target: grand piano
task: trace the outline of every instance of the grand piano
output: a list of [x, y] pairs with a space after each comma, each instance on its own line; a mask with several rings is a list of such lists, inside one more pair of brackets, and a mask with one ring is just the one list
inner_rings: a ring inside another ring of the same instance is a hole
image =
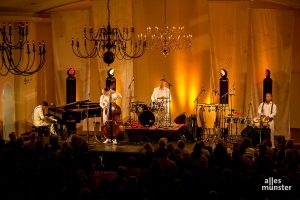
[[81, 100], [83, 101], [78, 101], [67, 104], [63, 106], [49, 106], [48, 111], [48, 115], [50, 115], [54, 117], [57, 121], [60, 126], [61, 135], [63, 135], [63, 125], [66, 125], [67, 129], [68, 135], [70, 135], [72, 131], [76, 130], [76, 123], [79, 123], [86, 118], [99, 117], [101, 113], [101, 108], [98, 102], [92, 102], [88, 100]]

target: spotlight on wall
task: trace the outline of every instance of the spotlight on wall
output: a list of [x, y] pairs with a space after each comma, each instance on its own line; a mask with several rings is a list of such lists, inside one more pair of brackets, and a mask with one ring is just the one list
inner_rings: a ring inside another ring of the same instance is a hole
[[222, 79], [223, 78], [227, 78], [227, 71], [225, 69], [221, 69], [220, 74]]
[[69, 68], [67, 71], [68, 76], [70, 77], [74, 77], [75, 75], [75, 69], [73, 68]]
[[114, 75], [114, 70], [115, 69], [111, 68], [107, 71], [107, 75], [110, 77], [113, 77]]

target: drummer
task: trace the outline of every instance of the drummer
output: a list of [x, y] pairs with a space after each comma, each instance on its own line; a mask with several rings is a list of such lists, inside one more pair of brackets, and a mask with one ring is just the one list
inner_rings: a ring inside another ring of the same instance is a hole
[[[168, 106], [170, 105], [168, 104], [171, 99], [171, 96], [169, 88], [166, 87], [166, 80], [162, 78], [160, 81], [160, 85], [158, 87], [154, 88], [151, 98], [152, 103], [163, 103], [164, 106]], [[168, 111], [168, 107], [167, 108]]]

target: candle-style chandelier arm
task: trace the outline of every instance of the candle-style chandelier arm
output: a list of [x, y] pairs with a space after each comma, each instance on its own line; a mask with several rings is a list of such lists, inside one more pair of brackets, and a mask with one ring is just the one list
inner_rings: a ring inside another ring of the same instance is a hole
[[[114, 62], [116, 56], [119, 59], [128, 59], [137, 58], [143, 55], [146, 46], [146, 42], [140, 37], [136, 43], [134, 40], [134, 27], [130, 28], [126, 27], [122, 28], [112, 27], [110, 24], [110, 9], [109, 4], [110, 0], [107, 0], [108, 19], [108, 23], [106, 27], [102, 26], [96, 31], [91, 27], [88, 29], [85, 27], [83, 31], [84, 39], [83, 51], [80, 50], [80, 45], [78, 39], [75, 43], [72, 39], [72, 47], [73, 53], [77, 56], [81, 58], [93, 58], [97, 56], [102, 57], [104, 62], [108, 64], [108, 65]], [[90, 48], [90, 50], [87, 49]]]
[[[0, 75], [3, 76], [7, 75], [9, 73], [16, 75], [28, 76], [33, 74], [37, 72], [42, 68], [45, 63], [45, 55], [46, 53], [45, 42], [39, 43], [37, 51], [36, 49], [36, 45], [33, 40], [31, 45], [27, 38], [29, 33], [28, 24], [27, 22], [25, 23], [19, 23], [17, 28], [17, 34], [13, 34], [13, 26], [10, 22], [7, 27], [5, 23], [0, 28], [0, 34], [1, 39], [0, 48], [1, 62]], [[35, 63], [38, 57], [39, 60], [38, 63]], [[40, 56], [36, 56], [37, 53]]]
[[79, 40], [74, 41], [72, 38], [72, 50], [75, 55], [81, 58], [93, 58], [97, 56], [98, 54], [98, 49], [100, 48], [97, 41], [92, 41], [90, 42], [95, 44], [92, 44], [93, 48], [89, 50], [87, 47], [87, 41], [88, 40], [84, 39], [84, 52], [82, 53], [80, 49], [80, 44]]
[[[119, 28], [113, 28], [112, 31], [118, 38], [119, 40], [124, 41], [129, 41], [133, 39], [134, 35], [134, 29], [132, 26], [131, 31], [128, 30], [127, 26], [126, 29], [124, 26], [123, 30], [123, 34]], [[130, 34], [129, 36], [129, 31], [130, 33]]]
[[[33, 74], [37, 72], [42, 68], [45, 63], [45, 54], [46, 52], [44, 44], [45, 46], [44, 42], [41, 46], [41, 44], [39, 44], [39, 63], [38, 65], [34, 65], [36, 57], [36, 50], [32, 51], [33, 55], [33, 57], [34, 58], [30, 59], [30, 55], [31, 53], [28, 48], [28, 51], [24, 53], [26, 54], [27, 54], [27, 61], [26, 65], [23, 66], [25, 67], [20, 68], [21, 61], [23, 60], [23, 56], [24, 52], [23, 52], [21, 48], [19, 54], [22, 55], [21, 57], [20, 55], [16, 64], [11, 53], [4, 54], [7, 56], [6, 59], [2, 60], [5, 67], [8, 68], [11, 73], [15, 75], [19, 75], [28, 76]], [[43, 49], [42, 47], [43, 44]]]
[[21, 48], [25, 45], [27, 41], [28, 31], [28, 23], [25, 23], [25, 27], [23, 23], [19, 23], [18, 28], [18, 39], [15, 41], [18, 41], [14, 43], [12, 38], [13, 38], [12, 28], [12, 24], [10, 22], [8, 25], [8, 29], [5, 23], [3, 23], [3, 27], [1, 28], [0, 29], [2, 37], [2, 43], [12, 49], [16, 49]]
[[122, 56], [123, 57], [133, 58], [137, 58], [144, 54], [145, 49], [146, 45], [146, 42], [141, 40], [136, 41], [138, 42], [132, 42], [132, 40], [128, 46], [127, 43], [127, 42], [118, 41], [120, 42], [120, 51], [119, 51]]

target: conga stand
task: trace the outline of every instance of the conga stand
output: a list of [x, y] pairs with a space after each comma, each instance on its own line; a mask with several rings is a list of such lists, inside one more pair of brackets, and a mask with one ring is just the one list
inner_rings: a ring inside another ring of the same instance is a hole
[[230, 140], [233, 141], [233, 122], [234, 124], [233, 112], [234, 110], [232, 106], [232, 95], [234, 94], [229, 94], [230, 106], [230, 131], [229, 129]]
[[[222, 104], [222, 109], [221, 116], [222, 114], [221, 120], [223, 120], [223, 128], [221, 129], [221, 133], [223, 136], [224, 141], [226, 141], [226, 133], [225, 128], [226, 130], [225, 125], [226, 127], [226, 122], [225, 118], [226, 118], [225, 114], [225, 110], [226, 108], [225, 104]], [[224, 94], [221, 96], [221, 99], [223, 99], [230, 93], [228, 92]], [[230, 123], [231, 125], [231, 115], [230, 117]], [[227, 131], [227, 132], [229, 136], [229, 132], [230, 130]], [[228, 127], [228, 129], [230, 129], [230, 124]]]
[[[194, 101], [193, 103], [195, 103], [195, 112], [196, 120], [195, 118], [196, 122], [195, 125], [192, 130], [193, 140], [196, 141], [197, 141], [198, 137], [197, 139], [197, 125], [198, 127], [197, 122], [197, 117], [198, 117], [200, 116], [197, 116], [198, 106], [198, 101], [199, 97], [202, 93], [202, 91], [201, 91]], [[202, 135], [201, 138], [202, 140]], [[204, 132], [204, 129], [203, 130]]]

